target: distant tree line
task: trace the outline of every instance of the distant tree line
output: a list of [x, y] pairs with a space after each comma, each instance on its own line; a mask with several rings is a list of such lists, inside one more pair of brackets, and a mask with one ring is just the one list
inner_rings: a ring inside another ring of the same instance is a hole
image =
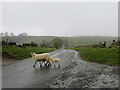
[[7, 32], [3, 33], [4, 32], [0, 33], [0, 36], [6, 37], [19, 36], [28, 36], [28, 34], [23, 32], [23, 33], [18, 34], [18, 35], [13, 34], [15, 33], [9, 32], [11, 33]]
[[6, 32], [4, 33], [0, 33], [0, 37], [2, 37], [2, 40], [6, 41], [8, 38], [9, 42], [18, 42], [16, 43], [20, 42], [24, 41], [24, 40], [28, 35], [29, 34], [25, 33], [24, 32], [17, 35], [15, 35], [15, 34], [11, 32], [11, 33]]
[[[10, 33], [6, 32], [4, 33], [0, 33], [1, 38], [2, 36], [1, 45], [3, 45], [18, 46], [18, 47], [33, 46], [49, 47], [52, 47], [50, 48], [54, 47], [58, 49], [59, 48], [64, 47], [62, 46], [67, 46], [68, 42], [60, 38], [56, 38], [51, 41], [51, 44], [49, 41], [49, 43], [44, 40], [40, 43], [35, 43], [34, 41], [30, 42], [24, 42], [25, 38], [29, 35], [26, 33], [21, 33], [17, 35], [14, 35], [14, 33]], [[19, 43], [22, 42], [24, 43]]]

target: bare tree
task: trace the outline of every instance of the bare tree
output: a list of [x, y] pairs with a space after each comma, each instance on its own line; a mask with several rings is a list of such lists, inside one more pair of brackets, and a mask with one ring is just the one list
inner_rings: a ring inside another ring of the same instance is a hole
[[22, 36], [23, 37], [27, 36], [27, 33], [22, 33], [17, 36]]
[[13, 37], [14, 35], [15, 34], [11, 32], [10, 35], [11, 36]]
[[0, 37], [4, 36], [3, 35], [3, 33], [0, 33]]
[[9, 36], [8, 32], [6, 32], [4, 33], [5, 37], [8, 37]]
[[63, 43], [63, 39], [59, 38], [55, 38], [55, 40], [54, 38], [52, 42], [54, 47], [57, 48], [57, 49], [62, 47]]
[[17, 36], [17, 40], [15, 41], [19, 42], [23, 42], [27, 36], [27, 33], [23, 33], [25, 32], [21, 33]]

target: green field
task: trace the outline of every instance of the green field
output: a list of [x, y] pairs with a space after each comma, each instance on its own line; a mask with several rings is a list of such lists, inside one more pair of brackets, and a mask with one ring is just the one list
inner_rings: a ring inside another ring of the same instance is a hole
[[31, 57], [30, 53], [34, 52], [37, 53], [43, 53], [50, 52], [55, 50], [55, 48], [48, 48], [34, 47], [24, 47], [10, 46], [2, 46], [2, 53], [5, 54], [6, 54], [12, 58], [20, 60], [25, 59]]
[[93, 44], [101, 42], [102, 43], [105, 41], [107, 41], [107, 46], [109, 46], [111, 44], [112, 40], [118, 40], [118, 37], [114, 37], [104, 36], [80, 36], [78, 37], [68, 37], [69, 45], [70, 43], [71, 47], [75, 47], [81, 45], [81, 46]]
[[[65, 43], [67, 41], [69, 45], [69, 47], [74, 47], [80, 45], [89, 45], [91, 42], [92, 44], [97, 43], [107, 41], [107, 45], [110, 45], [113, 39], [114, 40], [118, 40], [118, 37], [114, 37], [104, 36], [78, 36], [74, 37], [58, 37], [61, 38], [64, 40], [65, 40]], [[57, 37], [58, 36], [34, 36], [20, 37], [22, 38], [18, 37], [14, 36], [14, 37], [3, 37], [3, 41], [4, 40], [7, 38], [11, 41], [14, 41], [18, 43], [28, 42], [32, 42], [33, 41], [37, 43], [40, 43], [44, 41], [45, 42], [53, 42], [51, 41]]]
[[80, 56], [83, 60], [93, 62], [102, 63], [100, 64], [114, 65], [112, 66], [116, 65], [120, 65], [120, 61], [118, 61], [119, 51], [117, 48], [72, 48], [70, 49], [75, 49], [73, 50], [79, 51]]

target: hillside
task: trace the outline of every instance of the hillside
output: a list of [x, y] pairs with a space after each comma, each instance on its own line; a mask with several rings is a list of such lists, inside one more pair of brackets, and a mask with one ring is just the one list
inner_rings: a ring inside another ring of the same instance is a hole
[[[69, 43], [69, 45], [75, 47], [73, 46], [84, 45], [89, 45], [91, 43], [97, 43], [107, 41], [108, 46], [112, 41], [113, 40], [118, 40], [118, 38], [116, 37], [102, 36], [77, 36], [75, 37], [58, 37], [61, 38]], [[46, 42], [52, 42], [53, 39], [57, 37], [58, 36], [31, 36], [23, 37], [19, 37], [13, 36], [15, 37], [10, 37], [9, 39], [10, 41], [14, 41], [18, 43], [29, 42], [33, 41], [37, 43]], [[4, 36], [3, 39], [6, 39]]]
[[112, 41], [113, 40], [118, 40], [118, 38], [116, 37], [102, 36], [81, 36], [79, 37], [70, 37], [68, 38], [70, 43], [72, 46], [85, 45], [89, 45], [91, 43], [97, 43], [107, 41], [108, 46]]

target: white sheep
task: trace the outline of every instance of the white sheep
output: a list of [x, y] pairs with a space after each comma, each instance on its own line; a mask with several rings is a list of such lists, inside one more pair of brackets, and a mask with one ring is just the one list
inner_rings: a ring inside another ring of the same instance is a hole
[[60, 63], [61, 59], [59, 58], [51, 58], [52, 63], [54, 63], [54, 68], [55, 66], [56, 61], [57, 62], [59, 67], [60, 67]]
[[50, 65], [52, 64], [50, 62], [51, 58], [49, 53], [45, 53], [41, 54], [31, 53], [32, 57], [35, 61], [35, 64], [32, 66], [35, 67], [36, 63], [39, 62], [40, 63], [40, 67], [42, 67], [42, 62], [46, 62], [45, 61]]

